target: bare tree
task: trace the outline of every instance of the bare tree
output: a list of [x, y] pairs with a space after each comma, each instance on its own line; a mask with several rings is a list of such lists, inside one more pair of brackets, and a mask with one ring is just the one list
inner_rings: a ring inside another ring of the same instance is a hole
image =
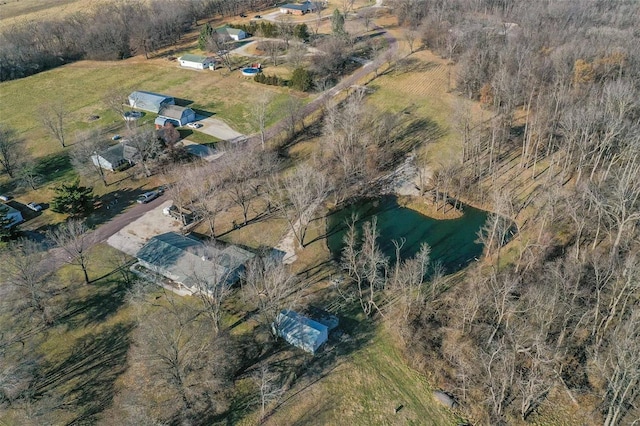
[[162, 151], [162, 147], [159, 139], [155, 131], [149, 127], [145, 129], [139, 129], [128, 135], [126, 142], [122, 142], [125, 146], [129, 146], [135, 149], [135, 154], [133, 154], [133, 159], [142, 165], [146, 177], [152, 176], [152, 171], [149, 164], [160, 155]]
[[291, 138], [295, 136], [297, 127], [301, 121], [304, 126], [304, 118], [302, 115], [302, 110], [303, 108], [302, 101], [298, 98], [294, 96], [289, 96], [285, 105], [285, 109], [286, 113], [284, 121], [290, 137]]
[[230, 52], [232, 48], [232, 39], [228, 35], [224, 34], [219, 34], [214, 31], [212, 35], [207, 39], [207, 47], [209, 51], [215, 52], [220, 59], [222, 63], [229, 71], [233, 71], [233, 61]]
[[48, 324], [52, 321], [51, 298], [54, 293], [53, 285], [54, 280], [47, 276], [52, 270], [51, 263], [47, 261], [48, 255], [41, 245], [30, 240], [21, 239], [10, 243], [7, 248], [0, 255], [0, 270], [7, 286], [11, 289], [13, 294], [12, 303], [17, 310], [26, 305], [29, 313], [34, 312], [39, 315], [43, 322]]
[[372, 21], [375, 16], [375, 10], [370, 8], [366, 8], [358, 12], [358, 15], [362, 20], [367, 32], [370, 30], [371, 25]]
[[324, 173], [307, 164], [302, 164], [292, 173], [279, 181], [271, 181], [269, 193], [271, 202], [280, 214], [285, 218], [301, 247], [305, 246], [304, 241], [309, 225], [320, 205], [328, 193], [328, 183]]
[[66, 132], [65, 134], [66, 120], [69, 115], [69, 113], [63, 103], [59, 102], [42, 105], [38, 113], [41, 123], [47, 132], [59, 142], [64, 149], [65, 145], [65, 140]]
[[258, 129], [260, 136], [261, 145], [263, 150], [265, 149], [266, 137], [265, 132], [267, 123], [270, 117], [268, 107], [271, 101], [271, 97], [267, 93], [263, 93], [252, 103], [251, 112], [251, 117], [254, 124]]
[[89, 251], [95, 242], [95, 236], [93, 232], [90, 232], [84, 222], [72, 218], [48, 234], [51, 239], [62, 252], [61, 260], [68, 264], [80, 267], [83, 273], [85, 283], [89, 284], [88, 268], [91, 258]]
[[15, 130], [5, 125], [0, 125], [0, 165], [2, 165], [4, 171], [10, 178], [14, 177], [16, 169], [19, 164], [21, 156], [20, 150], [18, 146], [20, 142], [16, 135]]
[[283, 396], [285, 389], [280, 376], [281, 375], [269, 368], [269, 365], [264, 364], [257, 369], [253, 376], [255, 382], [258, 387], [259, 393], [259, 402], [261, 409], [261, 419], [264, 419], [266, 415], [266, 410], [269, 405], [279, 400]]
[[287, 60], [292, 68], [295, 69], [303, 66], [307, 53], [307, 49], [305, 45], [296, 43], [289, 46], [287, 56]]
[[103, 152], [108, 146], [106, 139], [97, 131], [80, 132], [76, 137], [76, 141], [70, 153], [71, 162], [80, 175], [91, 176], [100, 178], [106, 187], [108, 184], [106, 171], [103, 167], [97, 156]]
[[292, 307], [295, 302], [295, 296], [299, 295], [295, 276], [290, 273], [282, 262], [274, 256], [266, 254], [262, 256], [257, 256], [248, 262], [244, 276], [243, 292], [246, 299], [258, 309], [258, 315], [262, 324], [268, 325], [275, 321], [281, 310]]
[[410, 54], [414, 53], [414, 50], [415, 44], [418, 39], [418, 31], [414, 28], [410, 28], [403, 29], [403, 38], [406, 42], [410, 50]]
[[119, 89], [112, 89], [105, 95], [104, 100], [105, 105], [111, 110], [115, 112], [118, 116], [124, 120], [128, 129], [130, 121], [126, 120], [125, 113], [132, 110], [129, 104], [128, 96], [131, 90], [117, 88]]

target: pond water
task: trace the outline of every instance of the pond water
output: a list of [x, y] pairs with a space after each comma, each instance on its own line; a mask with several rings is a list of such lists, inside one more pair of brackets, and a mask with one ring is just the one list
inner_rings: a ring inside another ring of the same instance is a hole
[[346, 225], [354, 212], [358, 215], [358, 230], [366, 222], [377, 216], [377, 228], [379, 233], [378, 244], [391, 261], [395, 260], [395, 247], [391, 240], [400, 240], [403, 236], [406, 241], [400, 254], [403, 259], [413, 257], [420, 248], [421, 243], [425, 242], [431, 246], [431, 260], [441, 262], [445, 268], [446, 273], [452, 273], [460, 270], [482, 254], [483, 246], [476, 242], [478, 232], [487, 219], [488, 213], [465, 205], [463, 217], [449, 220], [438, 220], [427, 217], [413, 210], [399, 206], [395, 197], [386, 196], [379, 198], [360, 202], [333, 213], [327, 219], [328, 235], [328, 246], [335, 259], [340, 257]]

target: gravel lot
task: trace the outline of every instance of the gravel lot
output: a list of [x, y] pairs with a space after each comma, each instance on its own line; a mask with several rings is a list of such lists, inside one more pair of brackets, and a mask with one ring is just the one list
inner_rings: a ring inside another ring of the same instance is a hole
[[166, 216], [162, 213], [163, 209], [173, 204], [172, 200], [168, 200], [152, 210], [144, 214], [143, 216], [127, 225], [119, 231], [107, 239], [107, 244], [134, 257], [138, 251], [148, 240], [154, 236], [168, 232], [180, 232], [181, 226], [180, 222], [170, 217]]

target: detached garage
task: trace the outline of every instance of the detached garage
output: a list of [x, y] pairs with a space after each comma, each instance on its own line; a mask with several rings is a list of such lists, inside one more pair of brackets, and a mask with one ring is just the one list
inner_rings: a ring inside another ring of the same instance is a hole
[[328, 327], [318, 322], [290, 310], [282, 310], [273, 324], [274, 332], [292, 345], [310, 353], [314, 353], [328, 338]]
[[201, 70], [209, 68], [213, 66], [215, 69], [215, 62], [214, 58], [198, 55], [190, 54], [186, 54], [178, 58], [181, 67], [190, 68]]
[[171, 122], [173, 124], [177, 126], [183, 126], [187, 124], [196, 120], [196, 115], [194, 111], [190, 108], [183, 107], [174, 105], [170, 105], [162, 108], [159, 113], [158, 117], [154, 124], [162, 126], [167, 122]]
[[172, 97], [160, 94], [144, 91], [135, 91], [130, 94], [128, 98], [131, 107], [155, 113], [159, 113], [162, 108], [166, 106], [175, 104], [175, 99]]

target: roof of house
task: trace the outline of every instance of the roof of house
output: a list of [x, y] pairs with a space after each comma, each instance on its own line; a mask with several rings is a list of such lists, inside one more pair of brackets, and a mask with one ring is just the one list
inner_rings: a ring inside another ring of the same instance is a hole
[[21, 214], [19, 210], [16, 209], [9, 205], [2, 203], [0, 203], [0, 213], [7, 215], [13, 214], [15, 215], [16, 213]]
[[315, 6], [312, 2], [308, 1], [307, 1], [300, 4], [286, 4], [282, 6], [281, 7], [281, 8], [293, 10], [298, 10], [306, 12], [308, 11], [315, 10]]
[[116, 164], [123, 160], [134, 161], [135, 156], [138, 154], [138, 150], [134, 147], [126, 144], [126, 141], [114, 145], [99, 153], [99, 156], [108, 162], [112, 164]]
[[165, 275], [186, 286], [195, 289], [196, 284], [205, 282], [208, 287], [220, 283], [231, 284], [237, 280], [240, 269], [255, 254], [236, 246], [223, 244], [219, 242], [205, 245], [203, 242], [192, 236], [185, 236], [172, 232], [158, 235], [149, 240], [137, 253], [137, 258], [155, 267]]
[[134, 91], [129, 95], [129, 99], [134, 101], [134, 106], [140, 109], [156, 111], [160, 109], [163, 103], [173, 100], [173, 97], [168, 96], [151, 92], [143, 91]]
[[185, 107], [174, 105], [167, 105], [162, 108], [159, 112], [159, 116], [179, 120], [182, 118], [185, 113], [196, 113], [192, 109]]
[[276, 322], [276, 327], [280, 335], [288, 338], [289, 342], [295, 345], [299, 345], [308, 348], [314, 348], [318, 339], [327, 335], [328, 329], [325, 325], [299, 314], [291, 310], [282, 310], [278, 316]]
[[242, 32], [244, 32], [243, 30], [235, 28], [230, 27], [226, 25], [215, 29], [216, 33], [225, 33], [229, 35], [238, 35]]
[[213, 58], [205, 56], [192, 54], [186, 54], [179, 57], [179, 60], [197, 63], [204, 63], [208, 61], [209, 62], [213, 61]]

